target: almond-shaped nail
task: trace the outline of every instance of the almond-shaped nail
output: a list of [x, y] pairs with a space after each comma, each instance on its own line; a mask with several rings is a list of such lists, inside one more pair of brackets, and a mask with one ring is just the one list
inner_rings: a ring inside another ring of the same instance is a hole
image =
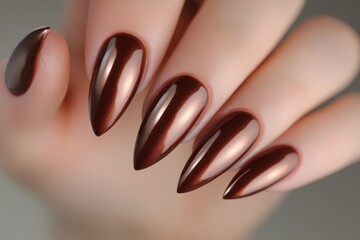
[[113, 36], [106, 41], [102, 47], [98, 56], [94, 69], [90, 86], [89, 99], [89, 107], [90, 117], [94, 133], [98, 136], [103, 134], [112, 127], [121, 116], [131, 101], [136, 92], [143, 75], [146, 62], [146, 56], [145, 49], [140, 40], [133, 35], [122, 33]]
[[192, 77], [188, 76], [181, 76], [172, 81], [161, 90], [156, 99], [150, 107], [143, 120], [137, 138], [134, 154], [134, 168], [138, 170], [146, 168], [154, 164], [167, 155], [185, 136], [189, 131], [199, 117], [206, 105], [208, 98], [207, 92], [205, 88], [199, 81]]
[[250, 163], [239, 171], [232, 180], [225, 191], [223, 198], [226, 199], [233, 199], [245, 197], [252, 195], [266, 189], [288, 176], [297, 166], [299, 161], [299, 157], [295, 149], [289, 146], [275, 146], [255, 156], [254, 159], [249, 161]]
[[236, 112], [225, 117], [215, 129], [209, 134], [204, 139], [196, 148], [190, 157], [182, 172], [178, 185], [177, 191], [180, 193], [191, 191], [208, 183], [220, 175], [227, 170], [250, 148], [257, 138], [259, 134], [259, 125], [257, 120], [251, 114], [244, 112]]
[[5, 82], [8, 89], [13, 95], [21, 95], [27, 92], [31, 85], [35, 74], [38, 62], [38, 56], [41, 49], [43, 45], [44, 40], [49, 32], [50, 27], [43, 27], [34, 30], [25, 37], [16, 47], [12, 53], [7, 65], [5, 73]]

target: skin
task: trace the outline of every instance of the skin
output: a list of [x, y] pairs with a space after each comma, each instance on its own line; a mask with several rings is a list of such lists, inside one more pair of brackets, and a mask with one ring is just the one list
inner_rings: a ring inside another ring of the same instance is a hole
[[[274, 6], [272, 1], [262, 1], [264, 8], [239, 1], [230, 1], [223, 5], [216, 1], [206, 1], [174, 51], [165, 62], [161, 64], [184, 2], [152, 1], [149, 6], [143, 6], [143, 1], [112, 1], [108, 3], [81, 1], [71, 1], [65, 20], [64, 37], [51, 30], [40, 53], [41, 59], [32, 86], [26, 94], [20, 97], [13, 96], [7, 91], [2, 78], [0, 82], [0, 109], [7, 114], [0, 117], [0, 165], [9, 175], [35, 192], [46, 204], [50, 205], [56, 217], [59, 238], [98, 239], [105, 236], [112, 239], [244, 239], [262, 221], [281, 200], [285, 194], [265, 192], [239, 201], [223, 201], [221, 194], [235, 172], [227, 172], [210, 184], [191, 193], [179, 195], [175, 192], [178, 177], [192, 149], [192, 143], [182, 144], [165, 159], [149, 169], [138, 172], [133, 171], [132, 156], [136, 134], [141, 121], [142, 106], [146, 109], [155, 92], [169, 77], [185, 71], [195, 74], [211, 91], [211, 100], [203, 116], [186, 140], [192, 139], [201, 131], [196, 141], [219, 119], [232, 109], [239, 108], [249, 110], [260, 119], [263, 131], [258, 143], [247, 157], [265, 147], [280, 144], [289, 144], [296, 146], [301, 156], [301, 166], [287, 178], [272, 187], [273, 190], [287, 191], [311, 182], [339, 170], [360, 158], [359, 142], [360, 98], [358, 93], [343, 97], [323, 109], [301, 118], [310, 110], [346, 86], [357, 73], [359, 64], [359, 42], [357, 34], [347, 25], [333, 18], [321, 17], [307, 21], [297, 30], [254, 72], [253, 71], [275, 46], [301, 9], [302, 1], [286, 1], [279, 7]], [[95, 57], [104, 39], [118, 31], [125, 31], [142, 37], [150, 53], [150, 58], [141, 89], [151, 84], [150, 90], [142, 92], [135, 97], [124, 115], [110, 131], [98, 139], [91, 130], [87, 101], [89, 84]], [[254, 28], [267, 30], [268, 37], [257, 37], [260, 32], [246, 31], [247, 22]], [[6, 59], [0, 64], [0, 79], [4, 74], [6, 64]], [[296, 93], [299, 86], [306, 97], [304, 102]], [[221, 32], [215, 27], [204, 28], [218, 24], [226, 27]], [[271, 20], [267, 8], [273, 8], [275, 18]], [[230, 46], [228, 50], [217, 48], [219, 44]], [[244, 15], [248, 11], [257, 11], [253, 16]], [[125, 21], [113, 20], [117, 16], [123, 16]], [[284, 65], [294, 66], [284, 72]], [[194, 58], [190, 58], [192, 51], [197, 51]], [[325, 159], [332, 164], [323, 164]], [[265, 91], [271, 87], [275, 91]], [[225, 82], [218, 79], [230, 79]]]

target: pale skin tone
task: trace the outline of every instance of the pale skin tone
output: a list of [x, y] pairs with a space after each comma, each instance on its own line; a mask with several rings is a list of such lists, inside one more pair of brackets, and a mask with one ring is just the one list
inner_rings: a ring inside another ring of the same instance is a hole
[[[18, 97], [11, 95], [6, 88], [3, 79], [0, 82], [0, 107], [2, 114], [0, 120], [0, 153], [1, 167], [12, 177], [32, 190], [43, 200], [53, 208], [59, 224], [59, 238], [96, 239], [106, 236], [110, 239], [241, 239], [248, 235], [271, 211], [281, 200], [286, 192], [317, 180], [354, 163], [360, 156], [360, 94], [354, 93], [340, 97], [322, 109], [305, 116], [311, 110], [347, 86], [357, 74], [359, 63], [359, 41], [357, 33], [340, 20], [328, 17], [319, 17], [306, 21], [288, 37], [273, 51], [276, 45], [301, 10], [303, 1], [204, 1], [191, 24], [168, 59], [161, 64], [171, 39], [183, 6], [183, 0], [165, 1], [110, 1], [70, 1], [62, 34], [51, 30], [40, 53], [41, 58], [32, 86], [25, 95]], [[190, 73], [200, 79], [210, 92], [210, 104], [185, 140], [197, 140], [212, 127], [215, 122], [234, 109], [244, 109], [255, 115], [261, 124], [261, 136], [245, 158], [251, 157], [257, 152], [272, 145], [287, 144], [297, 147], [302, 161], [296, 171], [266, 192], [244, 199], [227, 201], [220, 199], [224, 189], [234, 174], [234, 168], [206, 186], [187, 194], [176, 194], [176, 187], [179, 175], [192, 150], [193, 141], [186, 141], [161, 162], [146, 170], [134, 172], [132, 158], [135, 138], [144, 112], [157, 89], [171, 77], [183, 72]], [[95, 136], [90, 126], [87, 97], [93, 65], [99, 48], [106, 37], [124, 31], [142, 37], [150, 54], [148, 65], [138, 93], [124, 115], [110, 131], [100, 137]], [[1, 62], [0, 77], [3, 78], [7, 60]]]

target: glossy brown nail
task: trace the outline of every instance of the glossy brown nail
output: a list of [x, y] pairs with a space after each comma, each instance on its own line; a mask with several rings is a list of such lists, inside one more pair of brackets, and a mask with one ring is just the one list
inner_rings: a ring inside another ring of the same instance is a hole
[[151, 106], [145, 116], [141, 125], [137, 138], [134, 154], [134, 169], [139, 170], [151, 166], [167, 155], [185, 136], [199, 117], [206, 105], [208, 97], [205, 87], [197, 80], [189, 76], [180, 76], [165, 86]]
[[254, 157], [254, 160], [250, 160], [248, 165], [243, 168], [237, 173], [228, 186], [223, 197], [225, 199], [232, 199], [246, 197], [262, 191], [278, 182], [286, 177], [295, 169], [298, 164], [299, 158], [295, 149], [289, 146], [275, 146]]
[[20, 95], [24, 94], [28, 90], [32, 83], [36, 70], [38, 62], [38, 56], [41, 49], [44, 41], [49, 31], [50, 27], [43, 27], [35, 30], [30, 33], [17, 45], [10, 58], [7, 65], [5, 73], [5, 82], [8, 89], [13, 95]]
[[131, 101], [137, 90], [139, 84], [143, 76], [144, 70], [146, 63], [146, 54], [145, 49], [140, 40], [133, 35], [122, 33], [111, 37], [105, 42], [99, 54], [95, 65], [90, 87], [89, 98], [89, 108], [91, 121], [94, 132], [98, 137], [111, 128], [121, 116]]
[[182, 172], [178, 185], [177, 191], [180, 193], [191, 191], [208, 183], [227, 170], [250, 148], [259, 135], [259, 125], [256, 119], [252, 115], [245, 112], [235, 112], [224, 118], [217, 128], [209, 134], [204, 139], [196, 148], [190, 157]]

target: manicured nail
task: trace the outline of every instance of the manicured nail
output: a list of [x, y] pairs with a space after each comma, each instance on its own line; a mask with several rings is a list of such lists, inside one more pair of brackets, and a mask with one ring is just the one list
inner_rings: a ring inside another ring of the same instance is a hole
[[134, 169], [139, 170], [151, 166], [167, 155], [185, 136], [189, 131], [199, 117], [206, 105], [208, 97], [205, 87], [197, 80], [188, 76], [181, 76], [168, 84], [160, 93], [149, 109], [144, 118], [139, 131], [135, 147], [134, 158]]
[[96, 62], [91, 82], [89, 96], [89, 108], [91, 121], [94, 132], [98, 137], [111, 128], [121, 116], [131, 101], [136, 92], [143, 75], [146, 62], [146, 55], [144, 46], [139, 39], [129, 34], [122, 33], [122, 34], [115, 35], [106, 41], [101, 49]]
[[202, 142], [198, 145], [189, 159], [182, 172], [178, 185], [177, 191], [180, 193], [191, 191], [208, 183], [220, 175], [227, 170], [252, 146], [259, 134], [259, 125], [257, 120], [250, 114], [243, 112], [237, 112], [231, 114], [224, 119], [216, 129], [206, 136]]
[[8, 89], [13, 95], [21, 95], [25, 93], [29, 89], [31, 85], [37, 68], [38, 60], [38, 56], [41, 49], [43, 45], [44, 40], [49, 32], [50, 27], [43, 27], [34, 30], [25, 37], [17, 46], [11, 55], [6, 68], [5, 75], [5, 82]]
[[286, 177], [295, 169], [298, 164], [299, 158], [297, 153], [291, 146], [275, 146], [254, 157], [254, 160], [250, 160], [250, 164], [239, 171], [232, 180], [225, 191], [223, 198], [226, 199], [232, 199], [246, 197], [262, 191], [278, 182]]

